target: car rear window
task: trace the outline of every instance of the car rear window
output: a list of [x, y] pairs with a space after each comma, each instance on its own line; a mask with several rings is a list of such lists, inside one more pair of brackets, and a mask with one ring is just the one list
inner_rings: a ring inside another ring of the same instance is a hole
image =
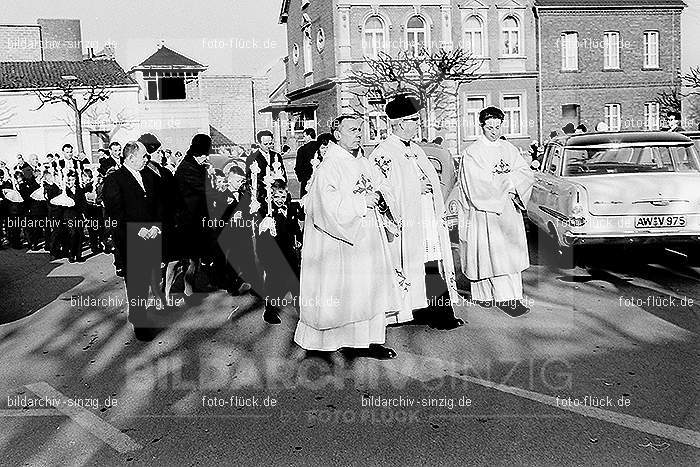
[[565, 148], [564, 158], [565, 162], [563, 176], [581, 176], [607, 174], [630, 173], [700, 172], [697, 154], [693, 146], [663, 146], [648, 145], [644, 146], [599, 148]]

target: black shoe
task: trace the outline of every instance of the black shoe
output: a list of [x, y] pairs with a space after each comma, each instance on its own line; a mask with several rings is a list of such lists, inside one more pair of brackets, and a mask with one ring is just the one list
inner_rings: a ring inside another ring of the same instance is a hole
[[134, 335], [137, 340], [144, 342], [149, 342], [155, 339], [158, 333], [158, 329], [152, 328], [138, 327], [134, 326]]
[[452, 317], [448, 319], [436, 320], [429, 324], [431, 328], [439, 330], [450, 330], [455, 329], [464, 325], [465, 324], [463, 320], [455, 317]]
[[396, 358], [396, 352], [392, 349], [379, 344], [370, 344], [368, 351], [367, 357], [381, 360], [385, 360], [392, 359]]
[[77, 260], [77, 258], [73, 256], [70, 256], [69, 258], [69, 262], [71, 263], [75, 263]]
[[514, 302], [510, 301], [508, 302], [500, 302], [496, 304], [498, 308], [505, 312], [507, 314], [512, 317], [518, 317], [527, 313], [531, 310], [522, 304], [519, 300]]
[[264, 321], [270, 324], [280, 324], [281, 320], [279, 316], [279, 310], [275, 307], [269, 306], [265, 306], [265, 309], [263, 317]]

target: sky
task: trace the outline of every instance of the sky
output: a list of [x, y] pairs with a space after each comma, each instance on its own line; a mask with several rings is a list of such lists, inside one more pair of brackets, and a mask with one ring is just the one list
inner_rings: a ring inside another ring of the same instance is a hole
[[286, 55], [286, 28], [278, 23], [281, 0], [36, 0], [11, 1], [2, 0], [1, 24], [36, 24], [37, 18], [63, 18], [80, 19], [84, 49], [88, 43], [98, 51], [109, 41], [115, 44], [117, 61], [127, 70], [139, 63], [156, 51], [160, 41], [164, 41], [165, 45], [209, 67], [208, 74], [239, 74], [244, 75], [261, 73]]
[[681, 22], [681, 29], [682, 39], [681, 50], [682, 56], [681, 58], [683, 71], [687, 71], [691, 66], [695, 67], [700, 65], [700, 0], [684, 0], [688, 7], [683, 11]]
[[[285, 26], [277, 23], [282, 0], [34, 0], [12, 1], [2, 0], [3, 11], [0, 22], [4, 24], [36, 24], [37, 18], [80, 18], [84, 42], [89, 42], [99, 49], [108, 41], [116, 43], [117, 61], [127, 70], [152, 54], [161, 40], [168, 46], [208, 66], [210, 74], [261, 74], [287, 54]], [[682, 68], [700, 65], [700, 0], [685, 0], [687, 6], [682, 18]]]

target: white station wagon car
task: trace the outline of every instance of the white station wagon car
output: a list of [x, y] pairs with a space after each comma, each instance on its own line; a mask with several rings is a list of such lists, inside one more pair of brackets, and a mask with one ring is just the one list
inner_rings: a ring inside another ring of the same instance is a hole
[[573, 246], [616, 243], [623, 244], [643, 244], [656, 243], [665, 246], [681, 245], [691, 257], [695, 257], [700, 243], [700, 162], [692, 140], [683, 135], [670, 132], [620, 132], [569, 135], [556, 138], [547, 145], [541, 165], [535, 172], [536, 181], [527, 211], [529, 219], [540, 229], [555, 239], [560, 251], [570, 252]]

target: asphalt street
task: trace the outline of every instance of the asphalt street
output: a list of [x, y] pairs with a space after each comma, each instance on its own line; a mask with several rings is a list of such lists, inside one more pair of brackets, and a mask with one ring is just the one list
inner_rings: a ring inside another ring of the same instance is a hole
[[48, 255], [0, 250], [0, 465], [434, 465], [700, 465], [700, 408], [698, 404], [700, 305], [700, 269], [689, 267], [682, 256], [669, 251], [657, 256], [620, 250], [598, 251], [583, 268], [561, 269], [552, 265], [542, 245], [531, 239], [531, 268], [524, 273], [524, 289], [531, 313], [514, 319], [495, 308], [483, 308], [465, 300], [456, 313], [468, 322], [463, 328], [447, 332], [414, 325], [388, 328], [386, 341], [399, 355], [392, 361], [347, 358], [336, 353], [328, 360], [308, 356], [291, 341], [298, 315], [290, 306], [283, 311], [281, 326], [267, 325], [250, 297], [231, 297], [222, 291], [195, 298], [152, 343], [139, 343], [127, 325], [123, 281], [114, 275], [110, 255], [95, 255], [83, 263], [49, 262]]

